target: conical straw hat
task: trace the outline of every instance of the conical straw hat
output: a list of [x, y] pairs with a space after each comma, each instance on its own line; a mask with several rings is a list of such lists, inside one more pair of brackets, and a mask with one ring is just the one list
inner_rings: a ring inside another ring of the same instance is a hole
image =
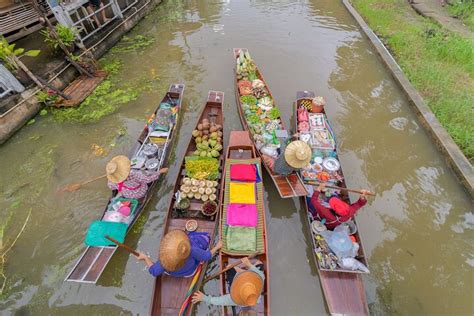
[[231, 286], [230, 293], [232, 300], [239, 305], [244, 306], [252, 306], [256, 305], [258, 298], [261, 294], [263, 287], [263, 281], [257, 273], [250, 271], [246, 271], [240, 273], [236, 275], [233, 281]]
[[292, 167], [298, 169], [307, 166], [311, 159], [312, 155], [312, 151], [309, 145], [303, 141], [299, 140], [290, 143], [287, 146], [284, 153], [286, 162]]
[[121, 155], [111, 158], [111, 161], [107, 163], [106, 168], [106, 173], [108, 180], [114, 183], [118, 183], [122, 182], [126, 180], [130, 172], [131, 167], [131, 163], [128, 157]]
[[165, 235], [162, 240], [160, 245], [159, 258], [160, 261], [165, 270], [170, 271], [175, 271], [180, 269], [184, 264], [186, 260], [189, 256], [191, 251], [191, 245], [189, 239], [187, 235], [184, 231], [180, 230], [172, 230]]

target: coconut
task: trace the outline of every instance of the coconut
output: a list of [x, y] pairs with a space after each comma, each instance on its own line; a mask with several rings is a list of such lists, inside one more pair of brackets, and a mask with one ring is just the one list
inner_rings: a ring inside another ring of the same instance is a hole
[[205, 188], [201, 187], [198, 189], [198, 191], [200, 194], [204, 194], [205, 192]]
[[195, 179], [192, 179], [192, 185], [194, 186], [198, 186], [199, 184], [199, 180]]
[[188, 195], [186, 195], [188, 199], [192, 199], [194, 197], [194, 193], [190, 192], [188, 193], [186, 194]]
[[210, 194], [209, 197], [210, 202], [211, 201], [215, 201], [217, 197], [215, 194]]
[[192, 188], [191, 186], [191, 192], [195, 193], [198, 192], [198, 187], [197, 186], [193, 186]]
[[192, 189], [188, 186], [186, 186], [181, 190], [185, 193], [189, 193], [191, 190]]
[[216, 193], [217, 191], [217, 189], [216, 188], [212, 188], [212, 193]]
[[209, 196], [205, 194], [204, 193], [201, 197], [201, 200], [205, 202], [206, 201], [209, 199]]
[[183, 184], [187, 186], [189, 186], [193, 183], [192, 182], [190, 178], [184, 178], [183, 180]]
[[200, 199], [201, 199], [202, 194], [198, 192], [194, 194], [194, 197], [199, 200]]
[[213, 193], [212, 190], [212, 188], [209, 188], [209, 187], [205, 189], [205, 194], [209, 195]]
[[217, 181], [213, 181], [213, 186], [216, 187], [218, 186], [218, 182]]
[[206, 180], [200, 180], [199, 183], [199, 187], [203, 188], [204, 187], [206, 186]]
[[206, 183], [206, 187], [211, 188], [213, 187], [213, 181], [207, 180]]

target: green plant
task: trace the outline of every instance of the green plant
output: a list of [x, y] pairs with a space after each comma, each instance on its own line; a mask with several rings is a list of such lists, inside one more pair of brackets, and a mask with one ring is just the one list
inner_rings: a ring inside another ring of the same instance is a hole
[[17, 72], [20, 68], [18, 63], [18, 59], [24, 56], [36, 57], [40, 54], [40, 50], [30, 50], [26, 51], [22, 48], [15, 48], [15, 44], [9, 44], [7, 40], [2, 36], [0, 34], [0, 60], [3, 61], [6, 66], [11, 70]]
[[36, 96], [38, 101], [38, 102], [42, 103], [46, 105], [50, 105], [55, 103], [59, 98], [59, 97], [54, 91], [50, 90], [47, 91], [49, 92], [39, 91]]
[[45, 36], [45, 43], [51, 47], [56, 50], [59, 48], [60, 41], [67, 47], [71, 47], [75, 41], [77, 36], [78, 32], [76, 28], [71, 28], [62, 24], [57, 24], [55, 27], [55, 31], [58, 37], [57, 39], [48, 28], [41, 31], [41, 34]]

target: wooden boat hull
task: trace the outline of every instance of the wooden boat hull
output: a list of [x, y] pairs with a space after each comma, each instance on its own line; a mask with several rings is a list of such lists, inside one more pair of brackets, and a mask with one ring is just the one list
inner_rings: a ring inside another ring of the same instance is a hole
[[[150, 313], [152, 315], [170, 315], [177, 316], [193, 278], [178, 278], [163, 274], [157, 277], [155, 281], [153, 294]], [[224, 120], [222, 108], [224, 100], [224, 92], [209, 91], [207, 103], [202, 112], [198, 122], [212, 114], [216, 114], [216, 123], [222, 125]], [[179, 229], [183, 230], [185, 227], [185, 223], [189, 218], [175, 218], [173, 215], [173, 208], [175, 201], [174, 196], [169, 205], [168, 211], [163, 232], [163, 237], [169, 230]], [[218, 213], [209, 219], [201, 218], [194, 218], [198, 223], [198, 227], [197, 231], [208, 232], [211, 236], [211, 246], [218, 226]], [[174, 192], [178, 191], [182, 179], [185, 175], [185, 161], [183, 157], [180, 170], [175, 185]], [[191, 139], [184, 156], [192, 154], [196, 149], [194, 140]], [[207, 264], [204, 264], [200, 278], [196, 286], [197, 289], [202, 281]], [[221, 154], [220, 161], [222, 169], [225, 159], [225, 155]], [[192, 305], [187, 310], [186, 316], [191, 314], [193, 307]], [[222, 191], [220, 183], [217, 196], [221, 196]], [[195, 205], [192, 201], [190, 209]], [[199, 213], [198, 205], [197, 204], [195, 207]]]
[[[250, 135], [248, 131], [231, 131], [226, 157], [227, 162], [240, 160], [245, 161], [253, 160], [258, 163], [260, 163], [256, 150], [250, 138]], [[266, 231], [265, 210], [262, 199], [263, 210], [262, 215], [263, 215], [264, 239], [264, 251], [260, 253], [254, 258], [260, 260], [263, 264], [266, 277], [262, 297], [263, 299], [253, 308], [257, 313], [259, 315], [270, 315], [270, 278], [269, 261], [267, 251], [268, 247], [267, 244]], [[248, 255], [242, 255], [232, 254], [221, 250], [219, 258], [221, 269]], [[225, 273], [220, 275], [220, 281], [221, 295], [229, 294]], [[233, 315], [231, 307], [222, 307], [221, 314], [231, 316]], [[223, 232], [223, 225], [225, 225], [222, 214], [223, 214], [223, 209], [221, 209], [220, 226], [220, 231]], [[262, 191], [263, 189], [263, 181], [262, 183]], [[222, 208], [225, 206], [222, 203]], [[222, 233], [220, 235], [222, 239]]]
[[[65, 281], [95, 284], [111, 259], [117, 249], [116, 245], [107, 247], [87, 247], [85, 251], [76, 264], [67, 276]], [[172, 100], [179, 109], [181, 106], [185, 86], [182, 84], [172, 84], [162, 102]], [[139, 200], [139, 205], [135, 216], [129, 225], [127, 234], [141, 214], [152, 195], [152, 193], [159, 180], [159, 179], [148, 185], [146, 196]], [[171, 130], [170, 137], [163, 156], [162, 166], [166, 165], [176, 133], [175, 124]], [[147, 126], [140, 135], [131, 153], [130, 157], [135, 154], [146, 140], [148, 133]], [[114, 197], [117, 192], [114, 192], [110, 200]], [[105, 214], [108, 204], [107, 205], [101, 219]], [[179, 111], [178, 116], [179, 119]]]
[[[367, 315], [369, 314], [363, 281], [361, 275], [365, 272], [346, 270], [341, 269], [337, 271], [325, 269], [321, 267], [317, 258], [315, 251], [312, 251], [314, 261], [317, 268], [321, 284], [330, 315]], [[309, 216], [308, 203], [306, 198], [302, 196], [301, 201], [305, 215], [305, 222], [310, 234], [312, 242], [312, 249], [316, 249], [315, 236], [311, 229], [311, 217]], [[296, 126], [298, 126], [297, 111], [298, 101], [305, 98], [311, 98], [315, 97], [315, 93], [308, 91], [301, 91], [297, 93], [297, 98], [294, 104], [294, 114]], [[365, 256], [363, 245], [358, 231], [355, 236], [360, 245], [358, 258], [364, 265], [368, 266]], [[350, 203], [349, 196], [344, 193], [343, 198]], [[346, 188], [345, 180], [339, 185]]]
[[[298, 173], [295, 172], [291, 174], [286, 176], [273, 173], [263, 161], [261, 161], [270, 176], [276, 187], [279, 193], [282, 198], [289, 198], [301, 196], [304, 196], [308, 194], [306, 190]], [[237, 74], [235, 72], [235, 89], [236, 101], [240, 119], [242, 125], [244, 129], [250, 132], [242, 107], [242, 103], [240, 101], [240, 94], [238, 86]], [[258, 78], [264, 82], [269, 94], [273, 98], [271, 92], [268, 85], [264, 80], [263, 76], [257, 68], [256, 72]], [[239, 55], [241, 51], [244, 52], [248, 50], [244, 48], [235, 48], [234, 51], [234, 58], [236, 59]], [[285, 129], [283, 121], [281, 122], [283, 129]], [[257, 149], [257, 155], [260, 156], [260, 153]], [[254, 145], [253, 139], [251, 136], [251, 140]]]

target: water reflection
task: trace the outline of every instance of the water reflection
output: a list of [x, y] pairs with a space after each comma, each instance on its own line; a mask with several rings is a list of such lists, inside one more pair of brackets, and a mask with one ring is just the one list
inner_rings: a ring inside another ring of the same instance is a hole
[[[472, 230], [459, 234], [454, 233], [450, 226], [460, 227], [459, 215], [472, 210], [472, 205], [461, 190], [454, 192], [446, 188], [459, 186], [431, 143], [427, 141], [427, 134], [417, 126], [415, 116], [391, 79], [387, 78], [383, 70], [375, 67], [378, 61], [368, 49], [364, 42], [357, 38], [337, 48], [337, 68], [330, 77], [329, 84], [339, 91], [339, 107], [335, 124], [341, 149], [344, 168], [357, 169], [346, 175], [351, 185], [362, 186], [367, 185], [379, 194], [359, 216], [367, 251], [370, 255], [371, 274], [369, 291], [374, 301], [371, 305], [371, 311], [376, 314], [435, 314], [452, 312], [462, 314], [469, 310], [470, 301], [464, 293], [473, 286], [470, 277], [473, 268], [465, 261], [473, 252]], [[446, 293], [448, 287], [450, 300], [440, 300]]]

